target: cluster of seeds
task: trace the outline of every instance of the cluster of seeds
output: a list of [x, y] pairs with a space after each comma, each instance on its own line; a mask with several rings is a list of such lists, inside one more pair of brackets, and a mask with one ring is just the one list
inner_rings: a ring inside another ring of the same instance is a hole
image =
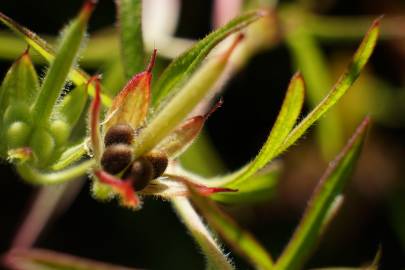
[[137, 191], [144, 189], [152, 179], [155, 179], [163, 174], [168, 164], [168, 160], [165, 154], [161, 153], [153, 152], [133, 160], [133, 155], [132, 144], [134, 137], [134, 131], [132, 127], [126, 124], [117, 124], [108, 129], [104, 138], [105, 150], [101, 159], [101, 164], [104, 170], [109, 173], [115, 175], [124, 171], [121, 178], [132, 182], [134, 187]]

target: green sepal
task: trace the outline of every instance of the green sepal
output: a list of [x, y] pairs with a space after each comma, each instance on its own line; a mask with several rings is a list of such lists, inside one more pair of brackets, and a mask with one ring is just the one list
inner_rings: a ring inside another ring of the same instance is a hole
[[110, 186], [107, 185], [102, 183], [96, 179], [94, 179], [91, 184], [91, 193], [92, 197], [99, 201], [107, 201], [111, 200], [114, 196], [115, 193]]
[[90, 1], [86, 3], [76, 19], [71, 22], [64, 30], [60, 42], [57, 54], [55, 58], [51, 64], [43, 82], [40, 93], [33, 106], [33, 111], [39, 125], [48, 121], [54, 108], [56, 102], [64, 86], [69, 73], [76, 60], [80, 48], [85, 35], [87, 23], [94, 7]]
[[213, 32], [196, 44], [190, 49], [174, 60], [163, 73], [155, 85], [152, 92], [152, 107], [159, 108], [161, 102], [167, 102], [167, 98], [174, 96], [176, 91], [178, 91], [194, 73], [201, 64], [211, 50], [221, 41], [231, 34], [243, 28], [265, 15], [264, 11], [255, 11], [253, 12], [249, 12], [234, 19], [224, 26]]
[[143, 40], [142, 29], [142, 0], [116, 0], [117, 5], [119, 22], [121, 46], [122, 61], [124, 66], [125, 75], [128, 80], [135, 74], [143, 71], [145, 63], [145, 57]]
[[1, 127], [0, 136], [3, 142], [0, 147], [0, 152], [2, 156], [5, 156], [7, 150], [13, 148], [17, 148], [26, 146], [27, 141], [31, 128], [31, 115], [29, 106], [36, 96], [37, 95], [39, 86], [38, 77], [27, 51], [25, 51], [13, 64], [7, 73], [2, 83], [0, 95], [0, 123]]
[[37, 74], [29, 56], [28, 51], [26, 51], [16, 60], [8, 71], [2, 83], [2, 91], [0, 97], [0, 111], [4, 113], [4, 109], [10, 104], [14, 102], [30, 104], [36, 97], [37, 93], [38, 93], [39, 83]]

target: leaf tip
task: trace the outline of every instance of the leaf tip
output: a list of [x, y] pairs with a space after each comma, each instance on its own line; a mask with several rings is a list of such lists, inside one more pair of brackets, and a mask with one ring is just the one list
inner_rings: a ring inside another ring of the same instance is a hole
[[157, 54], [157, 50], [158, 49], [154, 48], [153, 52], [148, 65], [146, 69], [146, 71], [147, 73], [151, 73], [155, 63]]
[[80, 12], [80, 17], [82, 20], [87, 21], [92, 13], [95, 7], [98, 2], [97, 0], [85, 0], [82, 8]]
[[382, 14], [374, 20], [372, 24], [373, 29], [375, 27], [379, 27], [381, 23], [381, 21], [385, 16], [385, 14]]
[[224, 102], [222, 97], [221, 97], [208, 112], [204, 115], [203, 116], [204, 120], [206, 120], [218, 109], [222, 107], [223, 103]]

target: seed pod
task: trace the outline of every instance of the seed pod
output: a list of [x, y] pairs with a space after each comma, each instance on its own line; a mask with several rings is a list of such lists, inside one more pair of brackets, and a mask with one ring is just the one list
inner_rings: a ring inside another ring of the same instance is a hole
[[146, 158], [142, 157], [133, 162], [131, 166], [128, 171], [124, 174], [124, 178], [130, 178], [133, 182], [134, 190], [139, 191], [145, 188], [153, 178], [154, 172], [152, 165]]
[[104, 170], [111, 174], [116, 174], [120, 172], [127, 167], [130, 163], [132, 159], [132, 148], [125, 144], [113, 144], [115, 145], [108, 146], [105, 150], [102, 156], [101, 160], [101, 164]]
[[165, 171], [168, 165], [168, 159], [166, 155], [162, 152], [159, 152], [155, 151], [157, 152], [152, 152], [148, 153], [145, 157], [150, 163], [152, 165], [154, 174], [153, 175], [153, 179], [154, 179], [162, 175]]
[[105, 145], [108, 146], [115, 144], [125, 144], [130, 145], [132, 142], [134, 135], [134, 131], [132, 127], [130, 125], [126, 124], [117, 124], [108, 129], [108, 130], [105, 136], [104, 141]]

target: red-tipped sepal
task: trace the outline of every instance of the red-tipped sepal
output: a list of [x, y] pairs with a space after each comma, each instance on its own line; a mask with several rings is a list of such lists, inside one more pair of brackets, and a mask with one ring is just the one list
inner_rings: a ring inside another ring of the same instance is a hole
[[94, 172], [94, 173], [101, 183], [108, 185], [120, 195], [121, 203], [125, 206], [134, 209], [139, 209], [141, 205], [140, 199], [135, 192], [132, 185], [131, 181], [122, 180], [102, 170], [98, 170]]
[[215, 105], [207, 114], [193, 117], [188, 119], [178, 127], [164, 139], [161, 141], [155, 149], [159, 152], [163, 152], [169, 157], [173, 159], [177, 157], [185, 151], [192, 143], [196, 138], [201, 131], [203, 127], [205, 122], [211, 115], [214, 112], [222, 105], [223, 102], [221, 98]]
[[176, 175], [168, 174], [161, 177], [150, 182], [148, 186], [140, 192], [140, 194], [147, 195], [151, 195], [161, 197], [165, 199], [169, 199], [178, 196], [189, 196], [189, 186], [195, 190], [201, 195], [205, 196], [209, 196], [217, 193], [226, 192], [236, 192], [239, 190], [221, 187], [210, 187], [194, 181], [188, 177]]
[[116, 124], [128, 124], [135, 128], [140, 127], [144, 122], [148, 112], [150, 101], [150, 90], [152, 75], [152, 70], [156, 56], [156, 50], [154, 50], [149, 63], [145, 71], [135, 75], [132, 78], [115, 98], [112, 105], [107, 114], [107, 118], [105, 125], [106, 131], [112, 126]]

